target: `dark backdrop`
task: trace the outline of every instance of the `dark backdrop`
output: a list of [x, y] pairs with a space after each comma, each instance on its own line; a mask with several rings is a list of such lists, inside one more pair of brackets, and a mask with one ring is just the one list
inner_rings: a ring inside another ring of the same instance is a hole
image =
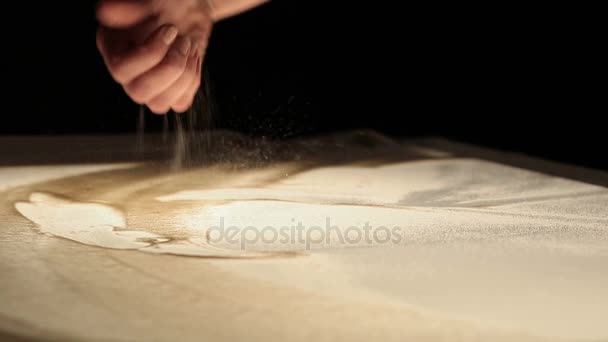
[[[356, 128], [368, 128], [399, 137], [437, 135], [490, 147], [520, 152], [550, 159], [598, 168], [607, 168], [604, 118], [606, 110], [603, 40], [594, 9], [507, 7], [481, 8], [431, 5], [424, 8], [388, 3], [356, 2], [333, 4], [344, 8], [328, 8], [328, 2], [275, 0], [271, 3], [215, 25], [205, 65], [207, 85], [214, 93], [214, 126], [279, 139]], [[89, 134], [134, 132], [136, 127], [138, 109], [109, 77], [95, 48], [94, 1], [19, 3], [11, 12], [17, 22], [6, 29], [5, 66], [4, 116], [0, 128], [1, 134]], [[152, 129], [159, 126], [160, 119], [150, 114], [148, 120]]]

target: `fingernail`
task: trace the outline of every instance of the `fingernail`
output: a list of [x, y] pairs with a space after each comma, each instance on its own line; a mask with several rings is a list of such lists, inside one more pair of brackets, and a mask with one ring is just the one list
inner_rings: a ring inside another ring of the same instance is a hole
[[181, 54], [185, 56], [187, 56], [190, 50], [191, 45], [191, 41], [189, 38], [185, 37], [179, 42], [179, 44], [178, 49]]
[[171, 25], [169, 25], [163, 29], [162, 37], [165, 44], [169, 45], [174, 41], [178, 34], [178, 30], [175, 26]]

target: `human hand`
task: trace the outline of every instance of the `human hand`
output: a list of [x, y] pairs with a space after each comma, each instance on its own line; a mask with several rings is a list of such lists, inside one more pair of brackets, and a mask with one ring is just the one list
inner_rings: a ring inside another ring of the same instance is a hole
[[135, 102], [147, 105], [153, 113], [164, 114], [171, 109], [177, 112], [183, 112], [190, 108], [201, 81], [201, 70], [208, 39], [214, 22], [212, 10], [207, 0], [101, 0], [98, 5], [97, 14], [100, 25], [97, 36], [97, 45], [106, 65], [112, 76]]

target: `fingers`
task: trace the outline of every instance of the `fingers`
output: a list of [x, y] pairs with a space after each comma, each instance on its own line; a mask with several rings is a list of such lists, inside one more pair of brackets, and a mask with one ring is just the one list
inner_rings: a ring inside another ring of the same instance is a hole
[[160, 63], [142, 74], [124, 86], [125, 92], [136, 102], [142, 104], [147, 103], [166, 90], [181, 77], [185, 70], [191, 46], [191, 42], [189, 38], [185, 37], [180, 37], [166, 54]]
[[[157, 29], [143, 45], [137, 47], [133, 50], [122, 56], [114, 55], [110, 54], [104, 58], [107, 62], [107, 66], [114, 79], [119, 83], [124, 85], [131, 82], [145, 72], [159, 64], [165, 57], [171, 45], [175, 40], [178, 34], [177, 28], [172, 25], [165, 25]], [[105, 45], [102, 37], [102, 47]], [[105, 49], [101, 48], [102, 54]]]
[[182, 95], [182, 96], [178, 98], [176, 102], [172, 104], [171, 108], [176, 112], [181, 113], [187, 111], [192, 105], [196, 94], [200, 86], [201, 82], [202, 58], [200, 55], [196, 58], [196, 71], [195, 76], [191, 83]]
[[238, 1], [220, 1], [208, 0], [208, 4], [210, 5], [211, 14], [214, 21], [217, 21], [233, 16], [270, 1], [271, 0], [260, 0]]
[[164, 114], [168, 112], [173, 104], [187, 91], [195, 79], [197, 71], [198, 56], [191, 54], [188, 60], [185, 70], [179, 79], [163, 92], [152, 99], [147, 105], [153, 113], [160, 114]]
[[172, 25], [166, 25], [154, 32], [146, 41], [143, 46], [137, 47], [126, 53], [116, 53], [112, 51], [124, 51], [126, 44], [122, 44], [120, 31], [104, 28], [100, 28], [97, 35], [97, 45], [110, 72], [114, 79], [123, 86], [124, 90], [135, 102], [148, 105], [151, 111], [158, 114], [163, 114], [172, 109], [179, 111], [185, 111], [191, 106], [193, 99], [200, 84], [202, 56], [206, 46], [206, 40], [195, 34], [193, 40], [183, 37], [176, 38], [176, 33]]
[[125, 28], [133, 26], [153, 13], [153, 1], [131, 0], [101, 0], [98, 4], [96, 14], [99, 21], [102, 25], [111, 28]]
[[202, 63], [204, 59], [204, 55], [206, 50], [209, 31], [201, 33], [196, 40], [197, 42], [193, 48], [193, 53], [197, 56], [195, 77], [193, 81], [183, 94], [182, 96], [178, 98], [176, 102], [172, 104], [171, 109], [178, 113], [187, 111], [192, 105], [197, 92], [201, 84]]
[[97, 32], [96, 39], [96, 44], [106, 66], [110, 69], [112, 62], [117, 63], [119, 56], [129, 50], [129, 43], [127, 39], [115, 30], [102, 27], [100, 27]]

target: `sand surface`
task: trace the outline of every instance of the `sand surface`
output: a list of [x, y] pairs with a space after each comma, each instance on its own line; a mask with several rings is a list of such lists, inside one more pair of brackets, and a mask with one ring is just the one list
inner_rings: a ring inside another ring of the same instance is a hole
[[[590, 341], [608, 339], [608, 219], [608, 189], [602, 185], [603, 174], [592, 171], [589, 183], [557, 174], [561, 166], [550, 167], [552, 174], [538, 171], [542, 162], [524, 158], [529, 167], [509, 165], [492, 151], [476, 150], [474, 154], [443, 141], [394, 142], [374, 135], [357, 134], [291, 145], [293, 158], [267, 158], [262, 164], [258, 153], [245, 153], [228, 161], [225, 157], [177, 171], [164, 161], [112, 160], [111, 152], [100, 162], [28, 165], [0, 166], [0, 330], [7, 336], [56, 339], [127, 341], [154, 338], [159, 340], [242, 339], [327, 341], [342, 340], [500, 341], [545, 340]], [[264, 149], [272, 157], [273, 149], [253, 144], [249, 151]], [[75, 154], [83, 156], [86, 143]]]

